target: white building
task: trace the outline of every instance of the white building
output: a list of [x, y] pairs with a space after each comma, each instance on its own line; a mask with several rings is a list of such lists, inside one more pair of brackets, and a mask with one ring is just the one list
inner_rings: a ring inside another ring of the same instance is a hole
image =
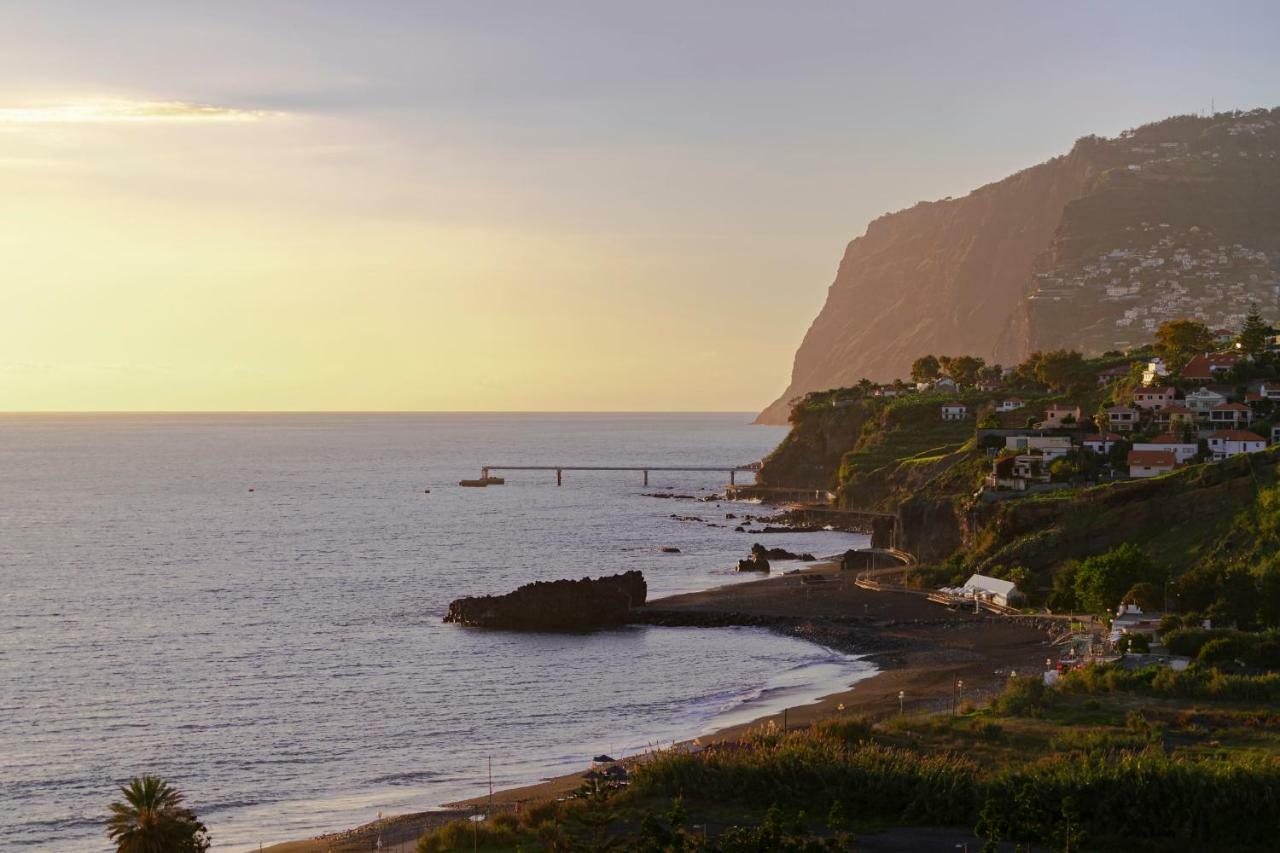
[[941, 407], [941, 418], [945, 421], [960, 421], [968, 418], [968, 407], [963, 404], [946, 404]]
[[1188, 393], [1183, 401], [1183, 405], [1194, 412], [1202, 419], [1207, 419], [1210, 411], [1216, 407], [1223, 405], [1227, 402], [1227, 398], [1222, 394], [1203, 387], [1195, 391]]
[[1176, 460], [1179, 464], [1184, 464], [1194, 459], [1198, 452], [1198, 444], [1193, 442], [1185, 442], [1172, 435], [1165, 434], [1155, 437], [1149, 442], [1141, 442], [1133, 444], [1133, 451], [1168, 451], [1173, 453]]
[[1002, 606], [1011, 606], [1011, 602], [1018, 600], [1023, 596], [1012, 582], [978, 574], [972, 574], [961, 589], [967, 597], [975, 597], [990, 601]]
[[1066, 455], [1073, 447], [1069, 436], [1031, 436], [1021, 435], [1006, 437], [1006, 449], [1022, 453], [1040, 453], [1047, 461]]
[[1150, 385], [1156, 383], [1158, 380], [1168, 376], [1170, 372], [1161, 358], [1157, 357], [1149, 361], [1144, 370], [1142, 379], [1144, 385]]
[[1231, 430], [1212, 431], [1207, 437], [1207, 442], [1215, 460], [1219, 460], [1246, 453], [1253, 453], [1265, 449], [1267, 442], [1265, 438], [1249, 431]]
[[1115, 433], [1106, 433], [1087, 436], [1082, 440], [1082, 446], [1098, 454], [1107, 454], [1113, 449], [1116, 443], [1123, 440], [1123, 437]]

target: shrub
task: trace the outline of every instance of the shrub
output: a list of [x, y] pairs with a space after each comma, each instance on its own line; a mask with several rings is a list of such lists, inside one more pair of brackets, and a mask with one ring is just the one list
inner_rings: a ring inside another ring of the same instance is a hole
[[996, 697], [992, 704], [993, 709], [998, 713], [1013, 716], [1040, 716], [1049, 703], [1051, 694], [1040, 676], [1009, 678], [1002, 693]]

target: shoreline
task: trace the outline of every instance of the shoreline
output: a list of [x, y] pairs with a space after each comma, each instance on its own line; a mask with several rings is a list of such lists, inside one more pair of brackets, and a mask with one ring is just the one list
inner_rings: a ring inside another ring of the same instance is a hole
[[[639, 610], [634, 624], [657, 626], [764, 627], [780, 635], [802, 639], [872, 663], [878, 670], [850, 686], [812, 701], [682, 740], [678, 744], [711, 743], [736, 739], [748, 730], [772, 723], [794, 729], [840, 713], [878, 718], [898, 714], [899, 702], [906, 711], [928, 712], [948, 709], [956, 680], [963, 680], [963, 701], [987, 699], [1003, 685], [1009, 671], [1042, 666], [1048, 641], [1043, 628], [1003, 617], [958, 613], [914, 595], [891, 591], [873, 592], [854, 586], [853, 575], [828, 562], [809, 566], [797, 572], [656, 599]], [[348, 830], [262, 848], [273, 853], [321, 853], [368, 849], [381, 835], [384, 850], [412, 851], [419, 835], [426, 830], [485, 809], [491, 801], [496, 810], [515, 810], [567, 795], [581, 785], [587, 766], [578, 771], [494, 792], [443, 804], [438, 808], [388, 817]], [[802, 576], [825, 577], [822, 583], [802, 583]]]

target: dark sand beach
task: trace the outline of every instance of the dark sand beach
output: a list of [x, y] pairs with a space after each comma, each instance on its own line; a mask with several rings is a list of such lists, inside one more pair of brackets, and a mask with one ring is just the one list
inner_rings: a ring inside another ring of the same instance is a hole
[[[1002, 686], [1010, 671], [1039, 671], [1050, 651], [1047, 630], [1035, 621], [951, 610], [912, 593], [868, 590], [855, 586], [853, 574], [825, 564], [800, 572], [651, 601], [639, 614], [640, 623], [664, 625], [757, 625], [853, 654], [866, 655], [881, 671], [817, 702], [786, 709], [785, 724], [793, 729], [839, 713], [879, 718], [898, 713], [900, 700], [907, 713], [942, 711], [950, 707], [956, 680], [963, 680], [963, 700], [984, 701]], [[368, 850], [380, 834], [386, 850], [412, 850], [414, 840], [426, 829], [488, 805], [488, 792], [473, 799], [451, 804], [442, 809], [393, 817], [342, 833], [265, 848], [276, 853], [324, 853], [328, 851]], [[494, 792], [495, 807], [517, 809], [565, 795], [582, 784], [584, 771], [546, 780], [538, 784]], [[767, 724], [784, 725], [784, 714], [778, 713], [698, 739], [703, 743], [735, 738], [748, 728]]]

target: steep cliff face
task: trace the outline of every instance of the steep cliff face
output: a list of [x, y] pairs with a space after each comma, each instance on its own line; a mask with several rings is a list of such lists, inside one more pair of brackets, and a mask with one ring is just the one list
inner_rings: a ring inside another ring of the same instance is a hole
[[995, 361], [1012, 362], [1024, 354], [1028, 344], [1014, 324], [1022, 319], [1021, 307], [1036, 258], [1047, 249], [1066, 203], [1083, 195], [1095, 174], [1090, 159], [1073, 153], [1026, 170], [961, 198], [925, 203], [872, 221], [865, 235], [850, 242], [824, 306], [807, 333], [795, 357], [791, 385], [761, 416], [761, 422], [778, 423], [786, 420], [790, 400], [809, 391], [851, 385], [864, 377], [879, 381], [908, 376], [911, 362], [925, 352], [974, 353]]
[[924, 353], [973, 354], [1004, 365], [1018, 361], [1034, 350], [1068, 346], [1090, 353], [1148, 342], [1161, 320], [1194, 315], [1213, 325], [1231, 326], [1256, 301], [1265, 310], [1280, 308], [1280, 109], [1254, 113], [1168, 119], [1109, 139], [1085, 137], [1067, 154], [955, 199], [926, 203], [876, 219], [847, 249], [825, 304], [796, 353], [790, 386], [760, 417], [761, 422], [785, 423], [790, 401], [810, 391], [854, 385], [861, 377], [883, 382], [908, 375], [911, 361]]

